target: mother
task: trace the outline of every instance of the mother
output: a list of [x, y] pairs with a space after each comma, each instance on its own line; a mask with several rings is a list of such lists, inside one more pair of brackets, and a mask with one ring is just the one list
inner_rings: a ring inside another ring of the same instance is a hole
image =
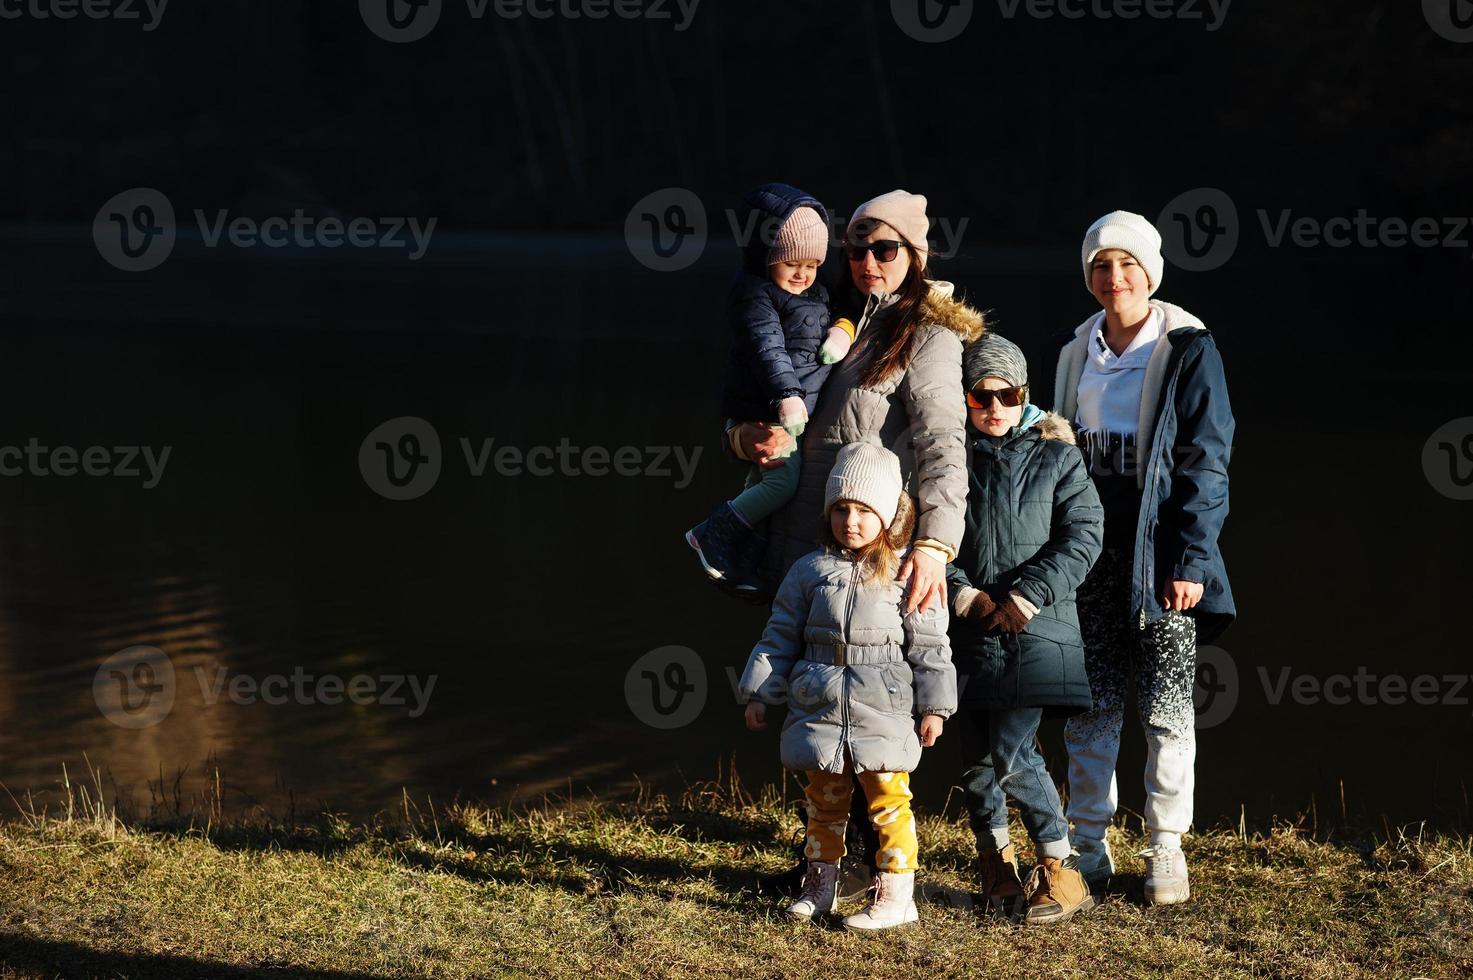
[[[985, 328], [983, 315], [954, 297], [952, 284], [931, 279], [927, 271], [929, 223], [925, 197], [896, 189], [860, 205], [847, 225], [844, 250], [847, 268], [835, 291], [835, 310], [852, 318], [859, 327], [854, 345], [825, 381], [803, 440], [800, 484], [791, 502], [771, 518], [763, 577], [779, 582], [796, 560], [814, 549], [823, 512], [827, 477], [841, 447], [854, 441], [883, 445], [898, 456], [907, 491], [918, 500], [916, 537], [899, 575], [910, 578], [907, 609], [946, 607], [946, 565], [957, 553], [964, 527], [967, 485], [965, 425], [967, 417], [962, 382], [962, 346], [980, 338]], [[739, 457], [769, 468], [782, 465], [780, 455], [792, 442], [782, 427], [746, 422], [730, 430], [731, 447]], [[854, 792], [850, 824], [863, 839], [869, 855], [878, 845], [864, 807], [865, 793]], [[801, 880], [806, 863], [801, 857], [796, 868], [765, 880], [765, 887], [786, 891]], [[840, 887], [847, 898], [869, 877], [851, 861]]]
[[[918, 500], [916, 537], [900, 576], [911, 577], [908, 610], [946, 603], [945, 566], [957, 551], [963, 530], [967, 484], [962, 363], [963, 345], [979, 339], [985, 328], [982, 314], [954, 297], [952, 284], [931, 279], [927, 271], [929, 223], [925, 197], [896, 189], [860, 205], [847, 225], [844, 250], [848, 272], [836, 287], [836, 310], [853, 318], [859, 328], [855, 344], [824, 385], [802, 444], [802, 476], [794, 499], [771, 519], [764, 574], [776, 583], [799, 557], [814, 549], [828, 474], [842, 445], [855, 441], [884, 445], [898, 455], [908, 491]], [[732, 447], [738, 456], [766, 467], [783, 465], [779, 455], [791, 442], [783, 428], [747, 422], [731, 431]]]

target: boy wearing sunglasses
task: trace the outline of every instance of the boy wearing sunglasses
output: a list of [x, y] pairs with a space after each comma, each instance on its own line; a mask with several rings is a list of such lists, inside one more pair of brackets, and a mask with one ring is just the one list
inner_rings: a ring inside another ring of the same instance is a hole
[[[954, 604], [950, 632], [960, 687], [960, 710], [954, 715], [964, 759], [962, 786], [979, 856], [980, 888], [985, 902], [1028, 924], [1058, 924], [1095, 905], [1069, 844], [1068, 825], [1053, 781], [1035, 744], [1041, 720], [1088, 711], [1092, 700], [1073, 594], [1101, 553], [1104, 513], [1067, 420], [1028, 403], [1027, 364], [1020, 348], [991, 331], [965, 350], [963, 364], [968, 414], [969, 482], [965, 528], [959, 552], [946, 573]], [[1025, 885], [1008, 831], [1007, 798], [1015, 800], [1038, 857]]]
[[767, 470], [750, 466], [743, 491], [684, 534], [709, 578], [753, 597], [761, 591], [754, 570], [766, 543], [752, 528], [791, 500], [799, 484], [800, 456], [795, 445], [816, 405], [818, 393], [833, 364], [846, 354], [855, 334], [852, 322], [831, 320], [828, 289], [817, 279], [817, 270], [826, 257], [829, 243], [828, 214], [817, 199], [790, 185], [775, 183], [756, 188], [743, 199], [737, 226], [752, 230], [743, 252], [743, 264], [728, 293], [727, 318], [733, 337], [722, 405], [729, 433], [737, 422], [780, 424], [796, 441], [783, 467]]

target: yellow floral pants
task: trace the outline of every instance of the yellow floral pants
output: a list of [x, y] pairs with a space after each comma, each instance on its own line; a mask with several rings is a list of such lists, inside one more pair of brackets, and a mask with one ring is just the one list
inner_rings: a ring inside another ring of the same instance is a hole
[[[857, 776], [867, 800], [869, 816], [879, 838], [879, 850], [875, 860], [876, 870], [894, 873], [907, 873], [916, 871], [918, 849], [915, 822], [910, 806], [912, 794], [908, 786], [909, 773], [866, 771]], [[808, 804], [807, 838], [804, 853], [812, 861], [837, 862], [845, 853], [844, 837], [849, 815], [852, 785], [852, 775], [809, 771], [805, 794]]]

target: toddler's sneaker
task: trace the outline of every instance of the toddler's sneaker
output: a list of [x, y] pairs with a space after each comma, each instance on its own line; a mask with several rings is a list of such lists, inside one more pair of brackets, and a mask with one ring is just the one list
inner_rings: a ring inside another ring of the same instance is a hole
[[695, 551], [707, 575], [714, 580], [730, 579], [741, 559], [742, 544], [751, 531], [727, 502], [723, 502], [710, 517], [685, 533], [685, 541]]
[[839, 865], [835, 862], [822, 862], [810, 861], [804, 876], [801, 891], [796, 901], [785, 910], [788, 916], [797, 921], [808, 922], [817, 914], [831, 914], [837, 909], [838, 899]]
[[1157, 844], [1140, 853], [1146, 864], [1145, 897], [1148, 903], [1159, 905], [1175, 904], [1187, 901], [1190, 896], [1188, 871], [1183, 851], [1179, 846]]

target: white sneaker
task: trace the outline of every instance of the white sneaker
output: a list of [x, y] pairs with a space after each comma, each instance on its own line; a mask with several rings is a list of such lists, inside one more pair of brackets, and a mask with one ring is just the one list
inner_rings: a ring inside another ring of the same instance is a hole
[[1085, 880], [1092, 887], [1097, 887], [1105, 883], [1116, 871], [1107, 840], [1082, 837], [1075, 837], [1072, 842], [1077, 855], [1079, 869]]
[[1148, 903], [1162, 905], [1185, 902], [1190, 896], [1188, 871], [1183, 851], [1177, 846], [1157, 844], [1140, 853], [1146, 864], [1145, 897]]
[[882, 872], [876, 875], [872, 887], [874, 896], [867, 908], [857, 914], [845, 917], [842, 921], [844, 927], [849, 930], [867, 932], [909, 925], [918, 922], [918, 914], [913, 898], [915, 873], [894, 873]]
[[821, 862], [809, 861], [800, 893], [796, 901], [784, 911], [792, 919], [809, 922], [815, 914], [831, 914], [836, 911], [838, 899], [839, 867], [836, 862]]

